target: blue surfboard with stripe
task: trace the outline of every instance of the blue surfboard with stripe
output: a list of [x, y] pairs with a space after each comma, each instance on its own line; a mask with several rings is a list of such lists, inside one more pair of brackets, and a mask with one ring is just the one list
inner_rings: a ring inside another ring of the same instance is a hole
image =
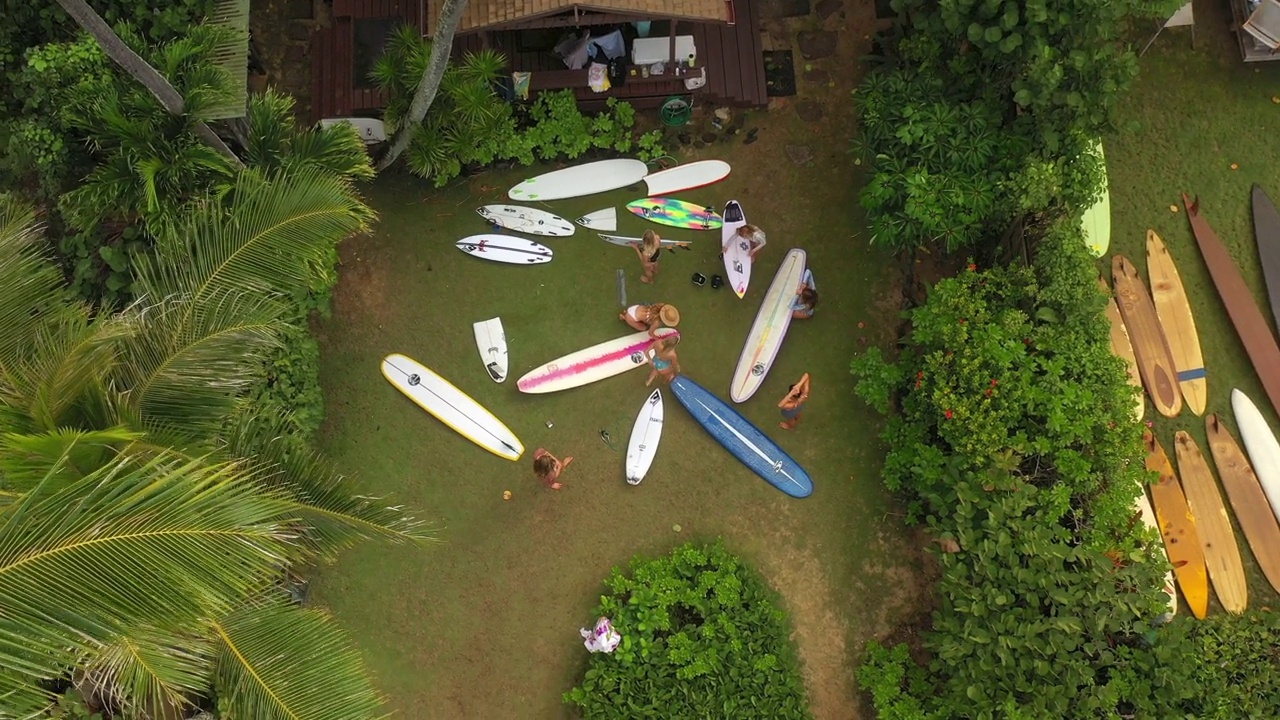
[[798, 498], [808, 497], [813, 491], [813, 484], [807, 472], [774, 442], [726, 403], [695, 382], [682, 375], [671, 381], [670, 389], [677, 400], [703, 428], [741, 462], [762, 478], [787, 495]]

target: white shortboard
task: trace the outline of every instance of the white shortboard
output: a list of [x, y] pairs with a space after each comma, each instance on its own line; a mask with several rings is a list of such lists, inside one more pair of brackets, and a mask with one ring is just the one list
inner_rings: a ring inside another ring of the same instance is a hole
[[496, 262], [521, 265], [546, 263], [552, 261], [553, 255], [550, 249], [538, 243], [524, 238], [496, 234], [473, 235], [459, 241], [454, 245], [466, 253], [479, 258]]
[[626, 456], [625, 470], [627, 483], [635, 485], [640, 483], [650, 468], [656, 455], [662, 432], [664, 417], [663, 401], [660, 390], [655, 389], [648, 397], [638, 414], [632, 429]]
[[804, 250], [793, 248], [786, 255], [766, 293], [751, 328], [731, 380], [730, 397], [736, 403], [745, 402], [758, 390], [776, 358], [791, 322], [792, 305], [805, 272], [806, 254]]
[[[602, 239], [609, 243], [621, 246], [629, 246], [641, 244], [643, 240], [641, 237], [634, 237], [605, 234], [598, 234]], [[690, 250], [691, 241], [683, 241], [660, 238], [660, 247], [665, 248], [672, 248], [679, 247], [686, 250]]]
[[598, 231], [609, 232], [613, 232], [617, 230], [617, 216], [616, 207], [609, 207], [589, 213], [577, 219], [576, 222], [586, 228]]
[[[648, 364], [648, 351], [656, 340], [642, 331], [592, 346], [556, 359], [528, 372], [517, 381], [517, 387], [521, 392], [534, 394], [549, 393], [573, 388], [601, 380]], [[673, 328], [659, 328], [655, 334], [660, 338], [679, 332]]]
[[506, 379], [508, 372], [508, 352], [505, 334], [500, 318], [496, 317], [488, 320], [473, 323], [473, 330], [478, 350], [486, 371], [495, 382], [501, 383]]
[[412, 359], [400, 354], [392, 354], [383, 359], [381, 367], [384, 377], [421, 408], [469, 440], [500, 457], [514, 461], [522, 455], [524, 447], [512, 431], [480, 404], [434, 372]]
[[736, 236], [737, 230], [747, 224], [744, 214], [739, 203], [735, 200], [731, 200], [725, 206], [722, 230], [722, 252], [726, 275], [726, 281], [740, 299], [744, 296], [749, 284], [751, 272], [750, 243], [744, 238]]
[[331, 118], [321, 119], [318, 124], [322, 128], [326, 128], [341, 124], [348, 124], [353, 126], [362, 140], [369, 145], [385, 142], [387, 138], [384, 121], [374, 118], [356, 118]]
[[555, 237], [572, 236], [576, 229], [574, 225], [561, 217], [539, 209], [518, 206], [502, 205], [488, 205], [477, 208], [477, 213], [493, 224], [507, 229], [528, 234]]
[[703, 160], [674, 167], [647, 175], [643, 179], [647, 187], [647, 196], [658, 196], [706, 186], [722, 180], [730, 174], [730, 164], [721, 160]]
[[546, 173], [527, 179], [508, 190], [509, 199], [520, 201], [544, 201], [580, 197], [627, 187], [637, 183], [648, 174], [648, 167], [644, 162], [633, 159], [614, 159], [588, 163]]
[[[1158, 536], [1161, 534], [1154, 511], [1147, 497], [1145, 488], [1140, 488], [1140, 493], [1135, 503], [1145, 526]], [[1169, 610], [1162, 620], [1166, 621], [1174, 616], [1177, 610], [1177, 596], [1172, 569], [1166, 571], [1164, 582], [1164, 590], [1168, 596], [1169, 602]], [[1158, 545], [1160, 549], [1159, 556], [1163, 558], [1166, 564], [1170, 562], [1164, 545], [1161, 541]]]
[[1233, 389], [1231, 399], [1234, 416], [1251, 463], [1261, 486], [1275, 515], [1280, 519], [1280, 446], [1266, 421], [1250, 398], [1238, 389]]

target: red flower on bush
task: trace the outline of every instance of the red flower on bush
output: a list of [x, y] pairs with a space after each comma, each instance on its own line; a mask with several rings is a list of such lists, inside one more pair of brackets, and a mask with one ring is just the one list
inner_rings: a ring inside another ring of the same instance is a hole
[[967, 269], [972, 272], [977, 270], [977, 266], [975, 263], [972, 263], [968, 264]]
[[944, 415], [946, 419], [950, 419], [953, 417], [953, 413], [951, 409], [947, 409], [944, 411]]

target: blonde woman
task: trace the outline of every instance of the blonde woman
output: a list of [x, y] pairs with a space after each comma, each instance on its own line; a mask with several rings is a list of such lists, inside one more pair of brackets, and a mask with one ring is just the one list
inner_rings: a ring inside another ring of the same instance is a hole
[[655, 343], [651, 352], [650, 359], [652, 370], [645, 384], [648, 388], [656, 377], [661, 377], [669, 384], [680, 371], [677, 355], [675, 351], [675, 347], [679, 340], [679, 335], [670, 335], [662, 338]]
[[663, 326], [676, 328], [680, 321], [680, 315], [678, 310], [675, 306], [662, 303], [655, 303], [647, 305], [639, 304], [630, 306], [620, 314], [619, 318], [635, 330], [648, 332], [651, 337], [656, 337], [656, 330]]
[[656, 275], [661, 252], [661, 238], [654, 230], [646, 230], [639, 244], [633, 244], [642, 263], [643, 273], [640, 279], [642, 283], [652, 283]]
[[558, 480], [563, 470], [575, 459], [571, 456], [566, 457], [563, 462], [544, 449], [540, 448], [535, 452], [533, 465], [535, 474], [539, 481], [553, 490], [560, 490], [562, 485]]

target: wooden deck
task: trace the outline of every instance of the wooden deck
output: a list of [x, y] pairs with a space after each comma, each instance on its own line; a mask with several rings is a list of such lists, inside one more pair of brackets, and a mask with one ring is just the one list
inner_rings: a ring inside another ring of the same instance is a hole
[[[757, 108], [767, 104], [759, 15], [754, 0], [732, 0], [736, 19], [734, 25], [677, 21], [674, 34], [694, 36], [698, 66], [706, 71], [707, 81], [702, 88], [689, 92], [685, 86], [686, 76], [661, 75], [645, 78], [638, 70], [623, 83], [599, 94], [588, 88], [588, 70], [569, 70], [546, 46], [545, 37], [528, 47], [530, 29], [463, 33], [455, 39], [454, 57], [486, 47], [501, 51], [508, 59], [508, 71], [530, 72], [530, 98], [545, 90], [571, 88], [584, 111], [600, 109], [608, 98], [624, 99], [639, 108], [657, 107], [672, 95], [689, 96], [720, 105]], [[315, 119], [376, 114], [386, 104], [382, 93], [355, 72], [358, 52], [359, 23], [382, 19], [393, 19], [423, 27], [420, 0], [333, 0], [331, 25], [312, 33], [312, 114]], [[654, 20], [651, 38], [669, 35], [669, 22]], [[545, 32], [554, 35], [559, 28], [550, 27]]]

